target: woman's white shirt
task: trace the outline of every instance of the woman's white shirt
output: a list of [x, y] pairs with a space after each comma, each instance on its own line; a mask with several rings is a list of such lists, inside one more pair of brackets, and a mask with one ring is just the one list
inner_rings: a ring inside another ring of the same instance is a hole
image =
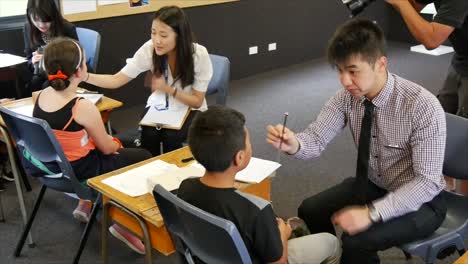
[[[213, 73], [211, 61], [207, 49], [203, 46], [193, 42], [194, 48], [194, 52], [193, 56], [194, 60], [194, 80], [193, 84], [182, 87], [181, 81], [177, 80], [173, 85], [173, 78], [169, 66], [168, 69], [168, 77], [167, 84], [173, 87], [186, 92], [189, 92], [194, 89], [201, 92], [206, 92]], [[133, 57], [126, 60], [126, 65], [121, 71], [122, 73], [131, 78], [136, 78], [140, 73], [148, 71], [148, 70], [153, 71], [153, 60], [152, 62], [154, 48], [153, 43], [150, 39], [135, 53]], [[166, 97], [165, 93], [158, 91], [151, 94], [147, 101], [147, 107], [149, 106], [164, 105]], [[184, 107], [186, 105], [169, 95], [169, 110]], [[208, 108], [205, 97], [200, 108], [194, 109], [195, 110], [205, 111]]]

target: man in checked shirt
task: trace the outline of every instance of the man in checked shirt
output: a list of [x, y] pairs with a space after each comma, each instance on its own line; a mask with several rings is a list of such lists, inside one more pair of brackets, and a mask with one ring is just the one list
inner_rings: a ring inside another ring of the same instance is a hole
[[[327, 232], [335, 234], [334, 224], [344, 231], [341, 238], [343, 250], [342, 263], [379, 263], [377, 252], [428, 236], [436, 230], [445, 218], [446, 209], [445, 202], [440, 194], [446, 184], [442, 176], [442, 168], [446, 136], [446, 126], [444, 112], [436, 97], [422, 87], [387, 71], [387, 61], [384, 35], [380, 28], [369, 20], [354, 19], [347, 22], [337, 29], [328, 46], [328, 60], [337, 69], [340, 81], [344, 88], [336, 93], [325, 105], [316, 120], [303, 131], [296, 134], [285, 127], [282, 139], [281, 150], [300, 159], [309, 159], [318, 157], [332, 139], [348, 125], [358, 148], [364, 112], [364, 101], [369, 101], [374, 105], [368, 150], [370, 154], [366, 161], [367, 175], [364, 175], [364, 188], [357, 184], [357, 177], [345, 179], [342, 183], [304, 200], [298, 210], [299, 217], [303, 219], [312, 233]], [[282, 125], [268, 125], [267, 142], [279, 149], [283, 129]]]

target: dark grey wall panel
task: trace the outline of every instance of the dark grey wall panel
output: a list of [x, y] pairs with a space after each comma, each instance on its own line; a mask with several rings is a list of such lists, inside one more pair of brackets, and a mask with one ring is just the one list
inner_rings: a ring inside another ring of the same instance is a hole
[[[230, 58], [231, 62], [231, 78], [238, 79], [272, 69], [302, 62], [307, 60], [324, 56], [327, 41], [337, 26], [348, 19], [348, 12], [340, 0], [242, 0], [238, 2], [216, 5], [191, 8], [186, 9], [198, 42], [206, 46], [211, 53], [221, 54]], [[132, 56], [137, 49], [150, 37], [150, 30], [152, 14], [135, 15], [80, 22], [75, 23], [79, 26], [95, 29], [101, 33], [102, 37], [100, 60], [98, 70], [102, 73], [115, 73], [125, 65], [125, 58]], [[141, 77], [124, 87], [115, 91], [105, 93], [131, 105], [146, 100], [149, 91], [142, 88], [143, 82]], [[387, 17], [389, 13], [386, 5], [376, 2], [365, 11], [363, 15], [378, 21], [385, 30], [387, 29]], [[248, 56], [248, 46], [259, 46], [259, 54]], [[277, 42], [277, 51], [267, 52], [267, 45], [272, 42]], [[0, 32], [0, 39], [5, 35]]]

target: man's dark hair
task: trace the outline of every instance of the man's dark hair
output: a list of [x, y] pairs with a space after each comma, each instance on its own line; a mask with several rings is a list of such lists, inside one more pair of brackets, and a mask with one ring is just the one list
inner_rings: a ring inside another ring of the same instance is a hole
[[246, 143], [245, 118], [243, 114], [233, 109], [221, 106], [211, 106], [207, 111], [199, 113], [194, 120], [189, 128], [188, 143], [194, 158], [209, 171], [214, 172], [222, 172], [229, 168], [237, 152], [246, 148]]
[[377, 24], [372, 21], [365, 19], [352, 19], [340, 26], [335, 32], [328, 44], [328, 49], [327, 51], [329, 63], [333, 66], [339, 65], [345, 63], [351, 56], [359, 56], [365, 61], [372, 65], [382, 56], [386, 56], [386, 43], [384, 33]]

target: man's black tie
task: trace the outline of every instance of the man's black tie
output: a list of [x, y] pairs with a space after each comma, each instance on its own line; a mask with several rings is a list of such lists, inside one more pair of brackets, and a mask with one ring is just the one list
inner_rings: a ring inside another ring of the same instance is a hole
[[365, 100], [364, 103], [365, 107], [365, 111], [364, 116], [362, 120], [361, 129], [359, 138], [358, 153], [357, 165], [356, 170], [356, 177], [357, 189], [356, 189], [358, 197], [362, 200], [362, 204], [367, 202], [366, 198], [368, 175], [370, 148], [371, 131], [372, 125], [372, 121], [374, 106], [369, 100]]

